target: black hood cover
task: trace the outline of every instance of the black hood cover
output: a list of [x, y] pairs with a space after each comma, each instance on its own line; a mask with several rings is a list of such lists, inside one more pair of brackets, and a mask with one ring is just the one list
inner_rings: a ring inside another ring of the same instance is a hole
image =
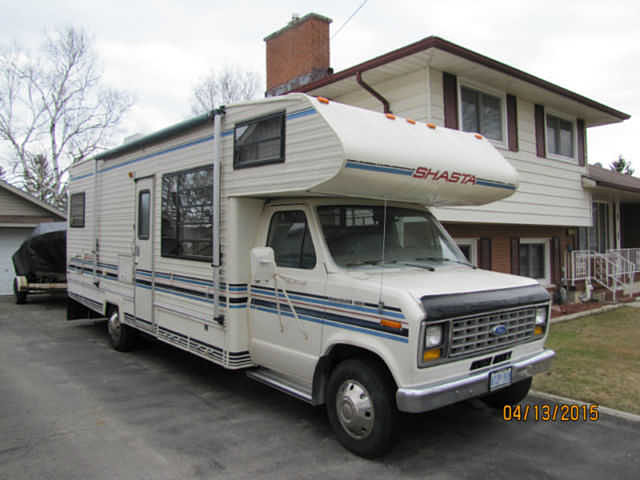
[[550, 297], [547, 291], [540, 285], [475, 292], [444, 295], [422, 296], [421, 301], [427, 314], [428, 321], [468, 315], [544, 302], [548, 302]]

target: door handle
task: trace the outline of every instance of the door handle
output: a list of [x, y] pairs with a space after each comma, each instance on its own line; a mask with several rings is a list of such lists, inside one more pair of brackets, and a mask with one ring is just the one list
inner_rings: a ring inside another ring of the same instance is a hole
[[137, 244], [135, 247], [135, 256], [140, 256], [140, 248]]

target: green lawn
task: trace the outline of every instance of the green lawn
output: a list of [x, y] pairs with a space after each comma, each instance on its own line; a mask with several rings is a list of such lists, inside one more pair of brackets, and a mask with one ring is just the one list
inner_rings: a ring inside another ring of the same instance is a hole
[[611, 311], [580, 318], [552, 325], [548, 340], [546, 345], [557, 352], [551, 371], [534, 377], [533, 389], [635, 413], [640, 415], [640, 308], [625, 307]]

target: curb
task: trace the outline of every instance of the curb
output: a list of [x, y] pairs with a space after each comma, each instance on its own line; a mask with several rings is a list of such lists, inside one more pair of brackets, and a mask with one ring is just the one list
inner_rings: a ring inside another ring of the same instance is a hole
[[[611, 416], [623, 419], [628, 421], [640, 423], [640, 415], [635, 414], [618, 410], [600, 405], [598, 405], [599, 412]], [[530, 394], [544, 399], [566, 404], [569, 403], [580, 405], [591, 405], [594, 403], [589, 403], [543, 392], [532, 390], [531, 389]]]
[[640, 308], [640, 302], [632, 302], [628, 303], [622, 303], [611, 305], [607, 305], [597, 308], [574, 313], [557, 317], [551, 319], [551, 323], [558, 323], [595, 314], [597, 314], [617, 309], [622, 307], [629, 306], [635, 308]]

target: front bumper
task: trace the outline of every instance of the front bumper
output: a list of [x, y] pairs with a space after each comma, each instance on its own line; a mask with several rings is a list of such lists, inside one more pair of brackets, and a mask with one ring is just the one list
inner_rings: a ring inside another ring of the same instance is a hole
[[510, 366], [512, 367], [512, 384], [546, 371], [550, 369], [552, 359], [556, 353], [551, 350], [545, 350], [540, 353], [510, 363], [506, 363], [495, 368], [472, 374], [459, 378], [442, 382], [406, 388], [399, 388], [396, 393], [396, 400], [398, 409], [405, 412], [414, 413], [424, 412], [457, 402], [489, 393], [489, 374], [494, 370]]

